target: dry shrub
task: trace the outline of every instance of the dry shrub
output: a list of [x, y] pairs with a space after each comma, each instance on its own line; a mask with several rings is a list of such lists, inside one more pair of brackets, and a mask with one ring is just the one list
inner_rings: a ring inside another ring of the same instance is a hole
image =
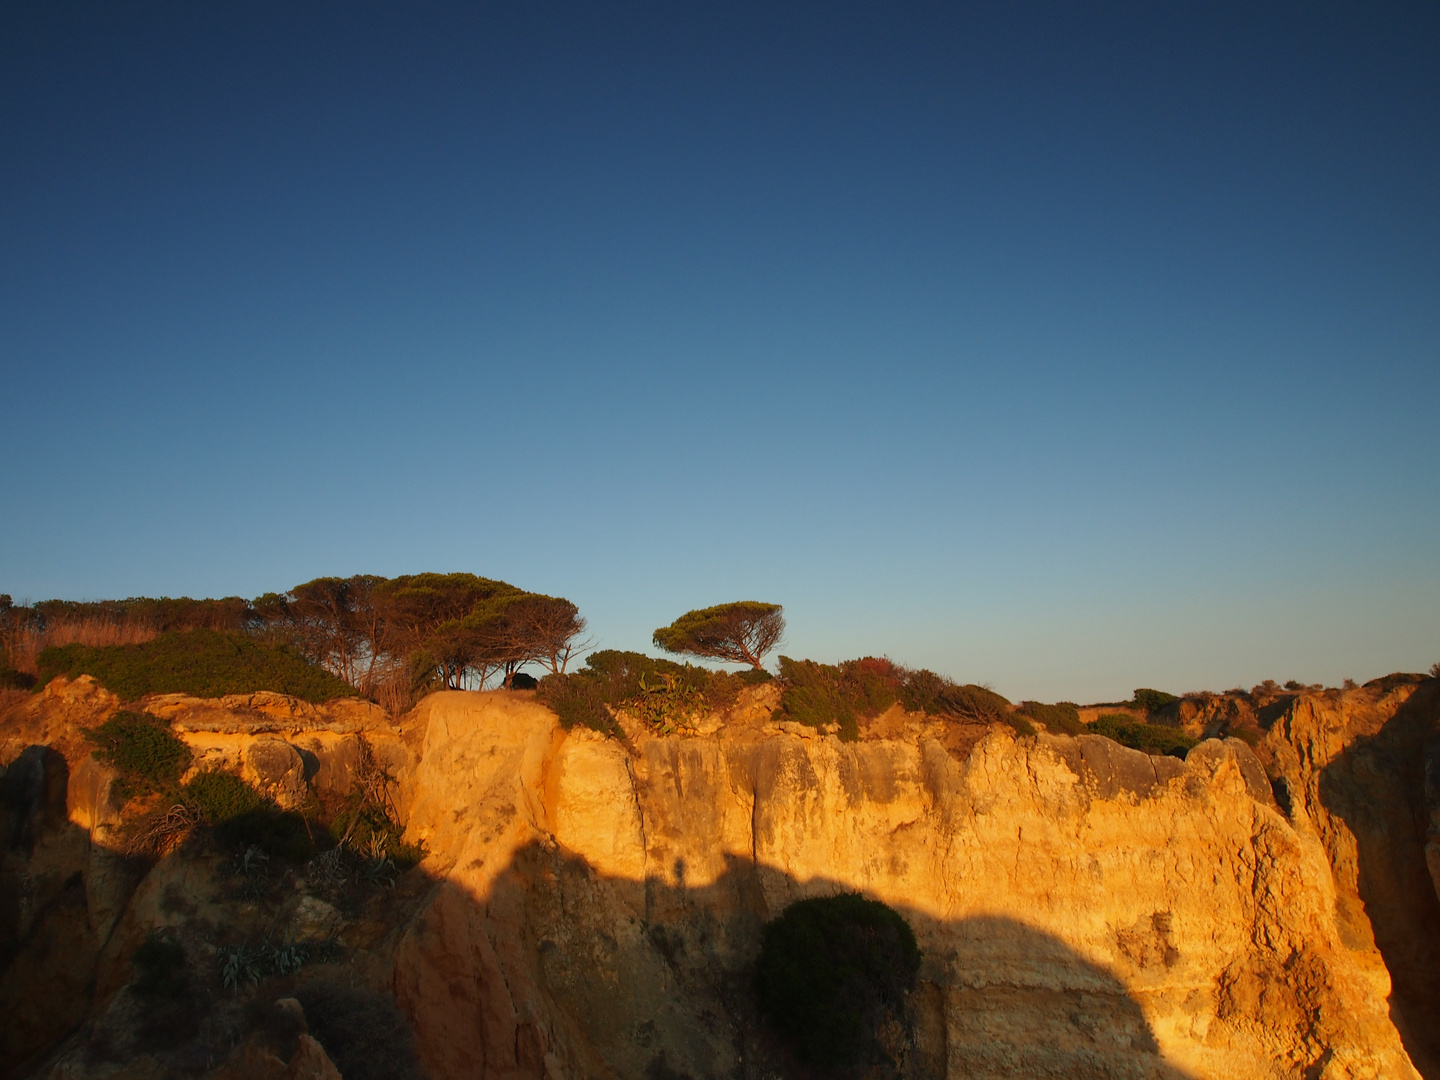
[[414, 706], [416, 696], [411, 676], [408, 669], [382, 681], [374, 688], [373, 695], [374, 700], [391, 715], [398, 717], [409, 711]]
[[91, 615], [57, 618], [43, 629], [30, 625], [19, 626], [12, 632], [9, 647], [11, 665], [17, 670], [32, 676], [39, 673], [38, 656], [46, 648], [76, 644], [93, 647], [140, 644], [154, 640], [160, 635], [155, 626], [147, 621]]

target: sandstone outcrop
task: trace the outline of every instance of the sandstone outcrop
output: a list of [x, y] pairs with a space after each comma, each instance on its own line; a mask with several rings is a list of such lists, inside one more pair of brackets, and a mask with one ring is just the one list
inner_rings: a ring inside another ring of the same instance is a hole
[[997, 728], [960, 761], [926, 738], [845, 744], [833, 737], [727, 730], [710, 739], [632, 737], [629, 747], [583, 732], [561, 733], [547, 711], [520, 701], [441, 695], [429, 698], [425, 747], [413, 780], [411, 834], [429, 843], [440, 886], [397, 950], [395, 985], [436, 1078], [529, 1076], [762, 1075], [770, 1049], [748, 1013], [744, 983], [763, 922], [800, 897], [858, 889], [904, 911], [926, 952], [912, 1076], [1399, 1077], [1415, 1075], [1386, 1010], [1384, 968], [1368, 948], [1343, 939], [1323, 843], [1279, 810], [1259, 761], [1241, 741], [1203, 743], [1186, 762], [1150, 758], [1095, 737], [1019, 739]]
[[[1399, 1078], [1432, 1075], [1440, 905], [1431, 867], [1440, 843], [1440, 684], [1406, 679], [1343, 692], [1298, 695], [1255, 749], [1237, 739], [1204, 741], [1184, 759], [1149, 757], [1098, 737], [1018, 736], [1007, 727], [957, 731], [892, 710], [853, 744], [799, 725], [772, 726], [756, 694], [696, 735], [657, 737], [628, 723], [623, 740], [567, 730], [527, 692], [435, 693], [398, 723], [360, 702], [313, 706], [267, 694], [234, 700], [150, 699], [206, 766], [237, 769], [284, 801], [346, 791], [362, 738], [395, 779], [394, 804], [428, 858], [363, 911], [338, 909], [301, 878], [273, 912], [237, 906], [214, 865], [175, 852], [144, 873], [114, 854], [122, 819], [79, 731], [118, 708], [113, 695], [83, 679], [53, 684], [0, 721], [8, 836], [0, 1006], [6, 1008], [5, 1059], [72, 1080], [105, 1075], [69, 1033], [123, 1022], [132, 951], [151, 929], [192, 937], [197, 951], [227, 923], [283, 928], [288, 941], [344, 940], [347, 978], [392, 993], [414, 1026], [419, 1054], [433, 1079], [784, 1077], [791, 1067], [754, 1016], [748, 981], [763, 924], [799, 898], [857, 889], [902, 911], [925, 950], [902, 1073], [911, 1077]], [[330, 1076], [335, 1066], [293, 1046], [240, 1041], [220, 1074]]]
[[1440, 681], [1393, 676], [1353, 691], [1306, 695], [1278, 720], [1260, 749], [1273, 757], [1272, 765], [1301, 825], [1311, 827], [1324, 849], [1333, 874], [1339, 931], [1354, 955], [1367, 958], [1378, 988], [1393, 980], [1392, 1014], [1416, 1063], [1428, 1076], [1440, 1075], [1440, 886], [1433, 869], [1440, 803], [1434, 778], [1440, 774]]

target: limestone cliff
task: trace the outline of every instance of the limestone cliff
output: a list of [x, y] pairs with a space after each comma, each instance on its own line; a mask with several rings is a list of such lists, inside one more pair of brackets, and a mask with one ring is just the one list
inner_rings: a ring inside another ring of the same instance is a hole
[[[1386, 1078], [1431, 1075], [1440, 903], [1430, 874], [1440, 822], [1437, 683], [1404, 681], [1296, 699], [1255, 750], [1236, 739], [1206, 741], [1183, 760], [1149, 757], [1098, 737], [1017, 737], [1007, 728], [965, 730], [891, 711], [853, 744], [791, 724], [771, 726], [762, 702], [739, 708], [703, 736], [658, 738], [632, 726], [620, 740], [564, 729], [529, 693], [436, 693], [398, 723], [355, 703], [317, 709], [271, 695], [237, 701], [151, 700], [200, 758], [241, 771], [283, 801], [348, 784], [356, 737], [363, 733], [397, 778], [396, 804], [429, 857], [362, 910], [328, 911], [307, 868], [269, 908], [228, 899], [213, 867], [177, 850], [149, 869], [117, 855], [119, 812], [78, 731], [118, 705], [85, 681], [56, 685], [0, 717], [10, 836], [0, 991], [8, 1061], [32, 1061], [18, 1076], [119, 1077], [85, 1042], [124, 1018], [129, 956], [149, 928], [326, 926], [346, 945], [345, 977], [393, 993], [414, 1027], [421, 1058], [434, 1080], [525, 1077], [780, 1077], [789, 1066], [753, 1015], [747, 984], [763, 923], [798, 898], [858, 889], [903, 911], [925, 952], [904, 1074], [914, 1077]], [[227, 1076], [258, 1053], [254, 1040], [237, 1042]]]
[[766, 1076], [768, 1051], [748, 1012], [744, 983], [762, 923], [797, 898], [855, 888], [904, 911], [925, 949], [920, 1021], [909, 1071], [915, 1076], [1414, 1076], [1386, 1008], [1387, 978], [1378, 953], [1343, 936], [1324, 845], [1314, 825], [1281, 812], [1257, 758], [1241, 741], [1203, 743], [1186, 761], [1148, 757], [1097, 737], [1018, 739], [997, 728], [958, 760], [916, 725], [912, 737], [857, 743], [752, 728], [705, 739], [652, 738], [634, 730], [628, 746], [585, 733], [562, 734], [546, 711], [514, 698], [437, 695], [425, 704], [426, 742], [413, 778], [411, 832], [428, 843], [442, 883], [397, 950], [395, 983], [435, 1076]]

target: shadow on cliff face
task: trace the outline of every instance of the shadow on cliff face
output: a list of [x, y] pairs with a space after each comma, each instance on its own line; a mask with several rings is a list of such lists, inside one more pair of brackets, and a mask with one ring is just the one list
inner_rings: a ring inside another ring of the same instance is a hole
[[1426, 854], [1427, 841], [1440, 841], [1440, 688], [1440, 681], [1432, 679], [1419, 687], [1374, 736], [1357, 738], [1323, 770], [1318, 788], [1325, 809], [1343, 820], [1356, 840], [1359, 891], [1377, 944], [1392, 978], [1391, 1016], [1416, 1067], [1430, 1080], [1440, 1079], [1440, 901]]
[[0, 775], [0, 1014], [6, 1018], [0, 1036], [0, 1076], [23, 1075], [24, 1064], [81, 1023], [91, 1004], [96, 959], [101, 945], [91, 914], [91, 897], [86, 893], [91, 850], [87, 831], [68, 821], [66, 803], [69, 772], [64, 756], [47, 746], [27, 747]]
[[[651, 1080], [810, 1080], [814, 1076], [767, 1031], [756, 1013], [751, 985], [762, 925], [798, 898], [853, 891], [837, 881], [797, 879], [738, 857], [712, 883], [693, 883], [682, 861], [640, 881], [602, 876], [588, 862], [547, 842], [521, 848], [482, 902], [451, 882], [441, 882], [397, 949], [395, 989], [416, 1027], [420, 1054], [434, 1080], [522, 1076], [610, 1076]], [[1140, 1007], [1117, 978], [1061, 941], [1009, 917], [941, 920], [901, 907], [925, 953], [919, 980], [908, 1004], [906, 1030], [891, 1035], [898, 1057], [854, 1071], [856, 1078], [908, 1078], [1048, 1076], [1182, 1080], [1187, 1075], [1164, 1061]]]

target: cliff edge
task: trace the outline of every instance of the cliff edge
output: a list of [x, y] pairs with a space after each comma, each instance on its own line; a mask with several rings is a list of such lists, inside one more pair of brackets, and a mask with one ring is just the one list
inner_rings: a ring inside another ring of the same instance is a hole
[[[130, 1007], [131, 954], [154, 928], [206, 942], [251, 926], [285, 942], [326, 935], [346, 951], [320, 973], [392, 994], [414, 1031], [416, 1054], [432, 1079], [784, 1077], [792, 1066], [755, 1017], [748, 984], [763, 925], [796, 899], [856, 890], [892, 905], [910, 921], [925, 955], [899, 1074], [910, 1077], [1433, 1078], [1439, 902], [1432, 870], [1440, 827], [1439, 683], [1412, 681], [1300, 697], [1254, 748], [1237, 739], [1204, 741], [1183, 760], [1130, 751], [1098, 736], [1019, 736], [1002, 725], [965, 734], [896, 711], [854, 743], [742, 708], [703, 735], [658, 737], [631, 724], [620, 739], [564, 728], [526, 692], [435, 693], [397, 722], [358, 703], [315, 707], [267, 696], [244, 701], [152, 701], [200, 759], [242, 772], [281, 800], [344, 793], [354, 780], [359, 741], [387, 764], [407, 839], [428, 851], [420, 865], [347, 906], [323, 901], [314, 865], [298, 868], [263, 897], [226, 884], [222, 859], [180, 846], [147, 863], [123, 856], [113, 780], [77, 733], [119, 707], [103, 689], [78, 679], [16, 704], [0, 718], [9, 832], [1, 994], [13, 1076], [88, 1078], [165, 1075], [154, 1053], [145, 1069], [94, 1048]], [[197, 1061], [194, 1073], [237, 1068], [258, 1052], [239, 1033], [230, 1063]], [[304, 994], [305, 972], [275, 980], [271, 995]], [[239, 991], [215, 1000], [239, 1018]]]

